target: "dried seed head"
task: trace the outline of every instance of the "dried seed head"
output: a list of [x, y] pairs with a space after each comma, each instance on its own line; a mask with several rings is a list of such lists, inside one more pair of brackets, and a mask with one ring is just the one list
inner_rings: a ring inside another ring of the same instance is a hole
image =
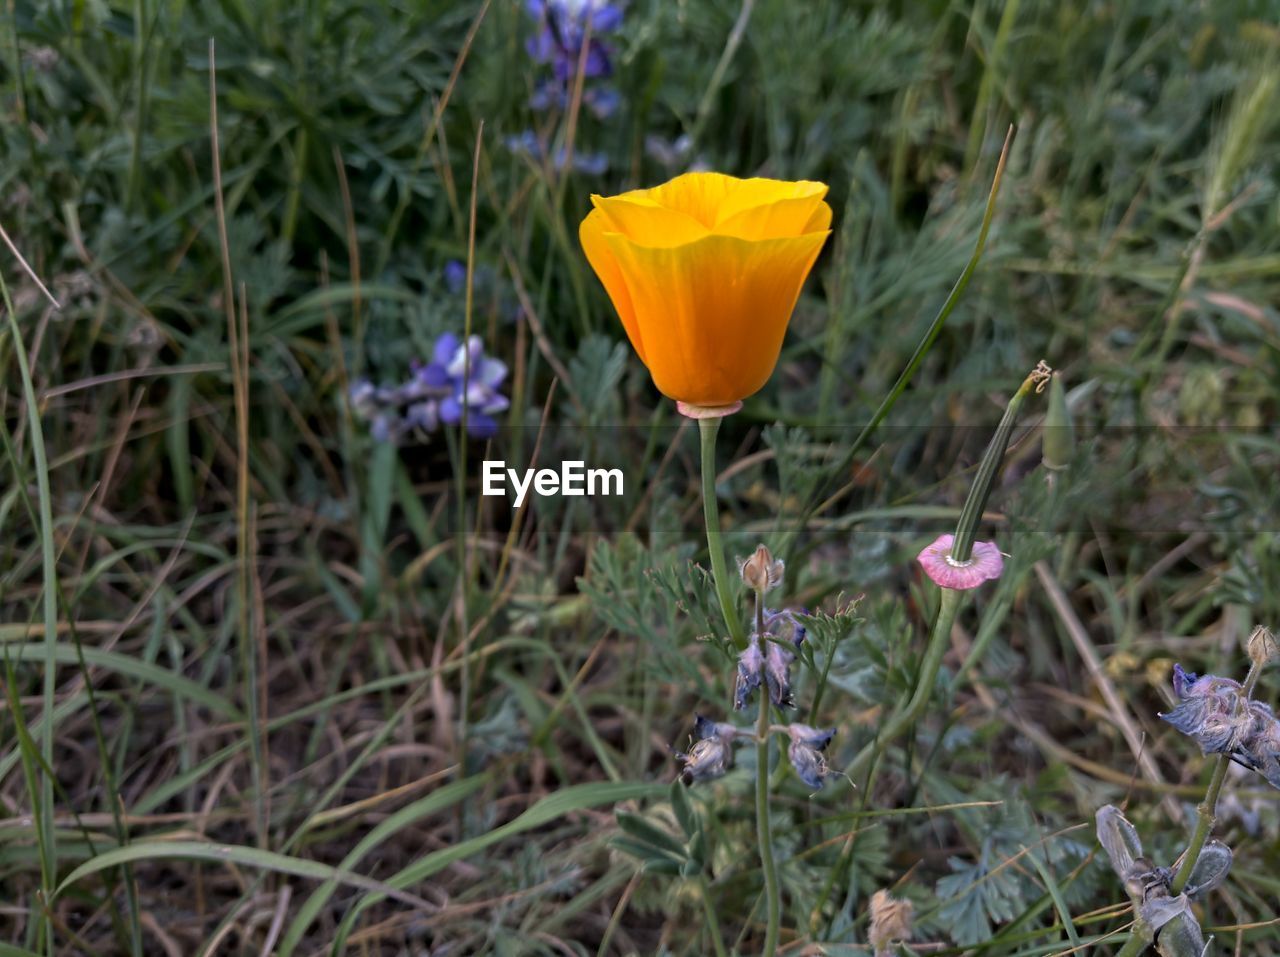
[[874, 949], [876, 957], [883, 957], [892, 953], [889, 948], [892, 941], [906, 941], [912, 937], [913, 905], [910, 901], [893, 897], [885, 890], [881, 889], [874, 893], [869, 904], [870, 918], [870, 927], [867, 939]]
[[1263, 667], [1280, 659], [1280, 642], [1266, 627], [1258, 626], [1253, 632], [1247, 642], [1247, 651], [1251, 662], [1259, 668]]
[[740, 563], [740, 574], [745, 584], [758, 594], [762, 594], [780, 584], [783, 579], [784, 563], [781, 559], [775, 560], [766, 546], [761, 544], [752, 556]]

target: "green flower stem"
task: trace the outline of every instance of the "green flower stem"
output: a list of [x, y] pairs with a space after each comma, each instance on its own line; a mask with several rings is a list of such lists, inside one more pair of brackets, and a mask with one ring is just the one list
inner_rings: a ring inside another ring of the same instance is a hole
[[[720, 418], [704, 418], [699, 420], [701, 448], [701, 467], [704, 520], [714, 583], [726, 626], [736, 646], [745, 650], [747, 638], [731, 594], [720, 529], [715, 484], [715, 442]], [[769, 698], [765, 689], [760, 690], [761, 703], [757, 731], [757, 770], [756, 795], [757, 835], [765, 886], [767, 922], [763, 957], [773, 957], [776, 951], [780, 925], [780, 907], [779, 884], [772, 850], [769, 814], [769, 784], [768, 773], [770, 742], [770, 721]], [[757, 595], [756, 619], [763, 615], [762, 596]]]
[[1139, 933], [1139, 924], [1143, 922], [1139, 917], [1130, 933], [1130, 936], [1123, 947], [1114, 957], [1136, 957], [1144, 951], [1148, 943], [1142, 934]]
[[726, 625], [735, 645], [740, 649], [746, 649], [747, 639], [731, 593], [719, 523], [718, 506], [715, 488], [715, 441], [720, 422], [719, 418], [704, 418], [699, 420], [701, 447], [701, 469], [704, 518], [708, 547], [716, 591]]
[[[845, 774], [852, 780], [861, 778], [891, 743], [916, 722], [929, 701], [943, 657], [949, 644], [949, 637], [964, 594], [960, 590], [941, 589], [942, 593], [939, 610], [911, 697], [888, 721], [882, 733], [862, 748], [851, 764], [846, 767]], [[839, 879], [851, 862], [854, 844], [853, 840], [848, 840], [836, 865], [829, 870], [828, 877], [811, 912], [815, 922], [825, 906]], [[870, 790], [869, 780], [864, 786]]]
[[[1229, 760], [1225, 753], [1217, 757], [1204, 800], [1198, 805], [1196, 826], [1170, 889], [1174, 895], [1182, 893], [1188, 882], [1200, 854], [1216, 822], [1216, 806], [1226, 776]], [[1253, 661], [1243, 684], [1244, 697], [1246, 701], [1251, 698], [1262, 669], [1258, 661]]]
[[772, 848], [769, 809], [769, 759], [771, 739], [770, 728], [770, 701], [767, 689], [762, 687], [759, 691], [760, 705], [757, 729], [757, 746], [756, 802], [757, 836], [765, 887], [767, 921], [765, 943], [761, 952], [764, 957], [772, 957], [776, 952], [779, 935], [781, 912], [779, 884]]
[[856, 779], [876, 756], [917, 721], [929, 702], [941, 663], [950, 642], [950, 636], [963, 596], [960, 590], [943, 588], [939, 610], [912, 695], [907, 704], [895, 713], [881, 734], [862, 749], [846, 771], [849, 776]]
[[712, 899], [709, 885], [704, 874], [698, 876], [698, 886], [708, 924], [708, 929], [717, 957], [728, 957], [722, 937], [722, 933], [717, 912]]

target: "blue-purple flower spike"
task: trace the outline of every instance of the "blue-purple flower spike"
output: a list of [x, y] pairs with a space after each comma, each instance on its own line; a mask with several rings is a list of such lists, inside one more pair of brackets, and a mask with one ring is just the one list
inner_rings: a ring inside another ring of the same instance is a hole
[[[529, 0], [525, 6], [539, 27], [526, 44], [528, 55], [537, 63], [550, 65], [552, 76], [536, 85], [530, 104], [534, 110], [567, 109], [574, 93], [580, 66], [584, 80], [603, 80], [613, 74], [613, 51], [602, 37], [619, 29], [623, 23], [623, 11], [621, 5], [600, 0]], [[611, 115], [622, 101], [619, 93], [610, 87], [596, 84], [582, 87], [582, 106], [597, 117], [603, 119]]]
[[395, 441], [414, 431], [430, 434], [441, 424], [461, 423], [465, 413], [468, 433], [477, 438], [491, 437], [497, 430], [496, 415], [509, 407], [509, 400], [498, 390], [507, 376], [507, 366], [499, 360], [485, 356], [481, 339], [473, 335], [464, 346], [456, 334], [445, 332], [435, 341], [430, 362], [413, 362], [408, 380], [391, 387], [375, 387], [367, 380], [358, 380], [350, 387], [350, 401], [355, 415], [370, 424], [370, 432], [378, 441]]

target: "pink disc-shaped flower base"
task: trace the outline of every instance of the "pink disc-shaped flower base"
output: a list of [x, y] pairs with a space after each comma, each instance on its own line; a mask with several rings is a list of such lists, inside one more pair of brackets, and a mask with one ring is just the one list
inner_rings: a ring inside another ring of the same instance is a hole
[[944, 534], [920, 552], [918, 559], [930, 579], [940, 587], [956, 590], [966, 590], [976, 588], [985, 581], [999, 579], [1003, 569], [1003, 559], [996, 545], [990, 542], [974, 542], [970, 559], [961, 562], [952, 558], [951, 551], [954, 540], [953, 534]]

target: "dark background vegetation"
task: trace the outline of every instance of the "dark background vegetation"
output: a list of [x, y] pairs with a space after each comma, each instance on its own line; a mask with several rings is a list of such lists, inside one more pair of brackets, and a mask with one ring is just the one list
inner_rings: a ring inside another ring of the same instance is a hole
[[[1075, 459], [1051, 484], [1038, 461], [1042, 401], [1030, 402], [983, 532], [1010, 554], [1005, 575], [968, 604], [928, 715], [858, 790], [836, 777], [816, 796], [781, 769], [775, 809], [789, 953], [864, 954], [868, 896], [885, 886], [913, 900], [928, 953], [1060, 954], [1126, 924], [1124, 894], [1094, 850], [1093, 810], [1122, 800], [1159, 863], [1182, 847], [1206, 768], [1193, 743], [1161, 723], [1172, 663], [1242, 677], [1241, 642], [1255, 623], [1279, 625], [1280, 197], [1277, 193], [1280, 9], [1267, 2], [903, 2], [632, 0], [610, 42], [620, 107], [610, 118], [532, 110], [528, 100], [548, 71], [525, 51], [536, 25], [522, 4], [410, 0], [6, 2], [0, 15], [0, 223], [62, 305], [54, 311], [10, 253], [0, 254], [13, 312], [0, 336], [0, 644], [6, 652], [0, 741], [0, 932], [12, 954], [343, 952], [378, 954], [708, 954], [713, 917], [729, 945], [753, 953], [761, 918], [748, 769], [693, 790], [706, 856], [698, 876], [666, 876], [615, 846], [617, 806], [678, 833], [665, 788], [696, 711], [726, 717], [732, 665], [715, 646], [698, 508], [695, 437], [651, 386], [576, 243], [590, 195], [657, 183], [696, 162], [721, 171], [829, 182], [836, 230], [796, 311], [776, 376], [721, 432], [720, 492], [731, 556], [765, 542], [788, 555], [787, 602], [832, 611], [858, 596], [856, 624], [831, 631], [829, 680], [811, 720], [839, 730], [830, 757], [837, 768], [876, 734], [877, 717], [910, 686], [934, 602], [911, 557], [954, 521], [970, 470], [1015, 386], [1041, 357], [1063, 373], [1076, 426]], [[511, 370], [503, 455], [523, 467], [545, 422], [539, 459], [624, 468], [633, 493], [622, 499], [540, 501], [522, 515], [475, 494], [484, 443], [442, 431], [395, 447], [372, 440], [345, 400], [351, 379], [400, 380], [441, 331], [463, 331], [469, 299], [445, 280], [447, 262], [475, 264], [471, 325]], [[1236, 850], [1231, 880], [1203, 906], [1203, 923], [1240, 954], [1275, 952], [1279, 807], [1260, 776], [1232, 777], [1218, 835]], [[889, 390], [970, 255], [1008, 125], [1017, 127], [991, 239], [976, 277], [907, 391], [851, 469], [836, 469], [844, 446]], [[565, 172], [547, 159], [566, 142], [609, 161], [605, 173]], [[211, 37], [215, 40], [220, 214], [211, 139]], [[672, 163], [646, 140], [693, 141]], [[526, 130], [550, 145], [540, 157], [513, 146]], [[53, 728], [52, 776], [40, 764], [45, 729]]]

